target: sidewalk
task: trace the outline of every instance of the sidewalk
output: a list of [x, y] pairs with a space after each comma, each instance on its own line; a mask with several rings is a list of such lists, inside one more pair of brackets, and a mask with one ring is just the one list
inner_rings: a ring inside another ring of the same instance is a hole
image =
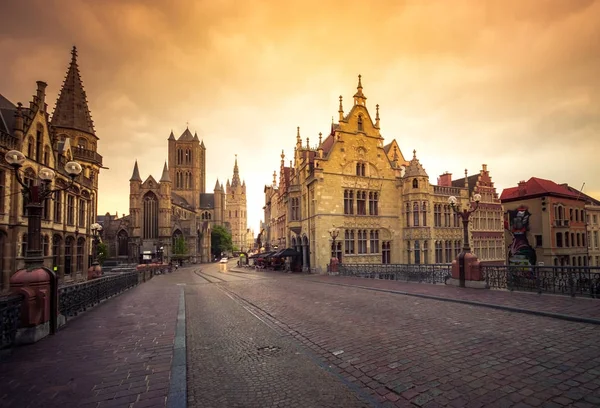
[[305, 278], [320, 283], [360, 287], [391, 292], [408, 295], [417, 296], [498, 308], [518, 312], [522, 312], [600, 324], [600, 300], [582, 297], [573, 297], [558, 295], [523, 292], [482, 289], [462, 288], [446, 285], [436, 285], [424, 283], [413, 283], [398, 281], [339, 276], [317, 275], [310, 275]]
[[66, 407], [130, 407], [164, 407], [169, 390], [173, 350], [180, 298], [182, 291], [176, 284], [178, 278], [176, 273], [169, 275], [159, 275], [147, 282], [103, 303], [69, 322], [58, 334], [46, 338], [35, 344], [16, 348], [2, 363], [0, 374], [0, 407]]

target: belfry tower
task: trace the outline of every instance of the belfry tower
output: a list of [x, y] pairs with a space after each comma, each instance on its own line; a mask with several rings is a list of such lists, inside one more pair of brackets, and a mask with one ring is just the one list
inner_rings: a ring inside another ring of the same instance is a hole
[[233, 177], [231, 181], [227, 180], [226, 187], [226, 214], [230, 224], [233, 246], [241, 250], [246, 250], [247, 211], [246, 184], [240, 180], [238, 164], [236, 154], [233, 172]]

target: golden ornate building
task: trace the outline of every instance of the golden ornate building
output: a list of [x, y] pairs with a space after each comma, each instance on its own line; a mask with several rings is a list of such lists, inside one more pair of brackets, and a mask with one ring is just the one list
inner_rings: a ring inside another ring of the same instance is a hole
[[39, 171], [44, 168], [54, 169], [56, 175], [52, 188], [66, 186], [69, 179], [64, 169], [65, 163], [74, 159], [82, 165], [83, 171], [68, 190], [55, 193], [45, 201], [42, 217], [42, 246], [45, 266], [51, 268], [55, 267], [60, 281], [87, 280], [87, 270], [91, 261], [92, 242], [90, 227], [95, 221], [98, 197], [98, 175], [102, 165], [102, 156], [97, 153], [98, 138], [95, 131], [77, 62], [77, 49], [73, 47], [69, 66], [51, 120], [46, 101], [46, 83], [38, 80], [36, 92], [28, 107], [12, 103], [0, 94], [0, 258], [2, 273], [2, 291], [7, 291], [11, 274], [24, 265], [23, 259], [27, 248], [27, 219], [20, 185], [16, 182], [13, 172], [4, 159], [4, 155], [8, 150], [17, 149], [27, 157], [21, 170], [23, 179], [29, 185], [38, 182]]
[[502, 213], [499, 201], [485, 165], [479, 174], [452, 182], [450, 174], [442, 175], [438, 186], [430, 184], [428, 175], [418, 159], [415, 150], [410, 161], [405, 160], [396, 139], [385, 145], [380, 126], [379, 104], [373, 118], [367, 108], [360, 75], [357, 90], [353, 98], [353, 104], [348, 113], [344, 114], [343, 99], [340, 95], [337, 124], [332, 123], [330, 133], [324, 138], [320, 133], [317, 145], [311, 146], [309, 138], [303, 144], [298, 127], [293, 160], [286, 168], [282, 151], [278, 185], [275, 173], [272, 185], [264, 187], [265, 199], [264, 214], [266, 243], [291, 246], [301, 253], [303, 269], [324, 273], [331, 257], [335, 256], [345, 263], [450, 263], [462, 248], [462, 227], [457, 216], [448, 204], [448, 198], [452, 195], [457, 197], [459, 205], [467, 205], [475, 193], [486, 193], [483, 205], [487, 217], [496, 217], [470, 233], [477, 242], [493, 240], [494, 250], [487, 253], [489, 260], [503, 260], [502, 225]]
[[171, 131], [168, 140], [168, 163], [165, 162], [162, 175], [158, 181], [151, 175], [142, 181], [137, 160], [130, 181], [130, 214], [119, 219], [108, 214], [99, 218], [104, 226], [103, 237], [109, 246], [109, 254], [121, 260], [138, 261], [162, 260], [167, 262], [175, 253], [175, 243], [182, 238], [185, 242], [185, 255], [191, 262], [210, 262], [212, 258], [211, 251], [211, 230], [214, 225], [224, 225], [236, 239], [233, 244], [244, 245], [246, 240], [246, 198], [245, 183], [240, 181], [237, 159], [235, 160], [232, 183], [227, 182], [227, 192], [217, 180], [212, 193], [206, 193], [206, 147], [195, 132], [193, 136], [188, 127], [177, 139]]

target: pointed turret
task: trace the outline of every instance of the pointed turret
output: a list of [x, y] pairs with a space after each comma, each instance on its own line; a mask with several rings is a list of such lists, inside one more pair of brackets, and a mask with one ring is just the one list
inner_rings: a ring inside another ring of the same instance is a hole
[[135, 162], [133, 173], [130, 179], [130, 182], [134, 181], [138, 182], [142, 182], [139, 171], [137, 159]]
[[197, 142], [199, 142], [199, 139], [196, 131], [194, 134], [193, 140]]
[[234, 187], [241, 185], [241, 181], [240, 181], [238, 165], [237, 160], [237, 153], [235, 156], [235, 161], [233, 175], [231, 186]]
[[201, 148], [205, 149], [205, 146], [203, 140], [201, 142], [201, 146], [200, 144]]
[[354, 104], [356, 105], [360, 105], [365, 106], [366, 98], [363, 93], [363, 89], [361, 81], [361, 75], [358, 75], [358, 82], [357, 91], [355, 95], [354, 96]]
[[[344, 119], [344, 115], [342, 102], [343, 98], [341, 94], [339, 97], [339, 111], [338, 109], [339, 115], [339, 121], [343, 121]], [[332, 128], [333, 126], [333, 117], [332, 119]]]
[[168, 140], [172, 140], [174, 141], [176, 140], [172, 129], [171, 132], [169, 136]]
[[296, 141], [297, 145], [301, 145], [302, 141], [301, 140], [300, 132], [300, 128], [298, 125], [297, 130], [297, 136]]
[[222, 187], [219, 182], [217, 178], [217, 180], [214, 188], [214, 191], [221, 191], [222, 189]]
[[169, 172], [166, 160], [165, 162], [162, 175], [160, 181], [160, 183], [166, 182], [171, 183], [171, 178], [170, 180]]
[[404, 177], [428, 177], [428, 175], [423, 167], [417, 158], [416, 154], [416, 150], [413, 150], [413, 158], [406, 169]]
[[379, 108], [379, 104], [377, 104], [376, 107], [376, 115], [375, 119], [376, 123], [375, 122], [375, 127], [378, 128], [380, 127], [380, 123]]
[[94, 126], [88, 106], [86, 95], [81, 78], [77, 63], [77, 51], [75, 45], [71, 52], [72, 58], [56, 104], [51, 123], [54, 127], [61, 128], [67, 128], [79, 130], [95, 136]]

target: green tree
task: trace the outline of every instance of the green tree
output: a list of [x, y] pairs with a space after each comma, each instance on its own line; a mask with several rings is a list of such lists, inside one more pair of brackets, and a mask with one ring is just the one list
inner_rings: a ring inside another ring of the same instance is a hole
[[175, 239], [173, 250], [174, 255], [183, 255], [187, 253], [187, 247], [185, 239], [182, 235], [178, 235]]
[[97, 259], [100, 265], [103, 265], [104, 261], [108, 258], [109, 254], [109, 250], [107, 244], [103, 242], [99, 242], [97, 245]]
[[220, 257], [222, 252], [231, 251], [233, 247], [232, 243], [232, 239], [231, 235], [227, 229], [219, 225], [213, 227], [211, 234], [211, 248], [212, 252], [215, 257]]

